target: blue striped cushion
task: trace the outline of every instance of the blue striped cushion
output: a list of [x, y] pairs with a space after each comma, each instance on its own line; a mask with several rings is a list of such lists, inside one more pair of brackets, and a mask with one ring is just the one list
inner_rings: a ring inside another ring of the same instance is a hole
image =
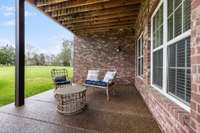
[[97, 81], [89, 80], [85, 80], [85, 84], [95, 85]]
[[86, 80], [85, 83], [86, 84], [99, 86], [103, 86], [103, 87], [107, 86], [107, 83], [103, 81], [96, 81], [90, 80]]
[[67, 81], [57, 81], [56, 84], [59, 85], [70, 84], [72, 82], [65, 80]]
[[106, 85], [107, 87], [107, 83], [103, 81], [98, 81], [97, 80], [96, 85], [105, 87]]

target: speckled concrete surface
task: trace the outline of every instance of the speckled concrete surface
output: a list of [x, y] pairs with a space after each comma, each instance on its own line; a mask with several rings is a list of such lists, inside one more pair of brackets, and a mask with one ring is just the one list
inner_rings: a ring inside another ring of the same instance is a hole
[[145, 104], [137, 91], [133, 87], [129, 86], [116, 86], [116, 95], [111, 97], [111, 101], [107, 103], [106, 99], [105, 92], [100, 90], [96, 90], [90, 89], [87, 90], [87, 96], [88, 108], [83, 112], [76, 115], [69, 116], [65, 116], [60, 114], [56, 111], [56, 102], [52, 90], [40, 94], [26, 99], [26, 105], [17, 109], [14, 104], [10, 104], [6, 106], [0, 108], [0, 133], [74, 133], [91, 132], [120, 133], [159, 133], [161, 132], [157, 124], [148, 110]]

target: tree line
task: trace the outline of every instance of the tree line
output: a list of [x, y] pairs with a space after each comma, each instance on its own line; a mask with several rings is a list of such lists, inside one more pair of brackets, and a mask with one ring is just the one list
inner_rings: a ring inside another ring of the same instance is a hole
[[[72, 41], [64, 40], [63, 41], [61, 51], [61, 52], [55, 55], [53, 54], [38, 53], [35, 51], [30, 50], [32, 49], [31, 47], [27, 48], [25, 55], [25, 61], [26, 65], [38, 65], [42, 66], [44, 65], [61, 66], [71, 66], [72, 64], [73, 43]], [[1, 47], [0, 48], [0, 65], [15, 65], [15, 49], [13, 46], [9, 45]]]

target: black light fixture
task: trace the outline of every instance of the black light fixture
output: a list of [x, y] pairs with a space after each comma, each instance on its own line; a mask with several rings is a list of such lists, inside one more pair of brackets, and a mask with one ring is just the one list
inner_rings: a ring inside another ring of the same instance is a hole
[[116, 52], [121, 52], [122, 50], [121, 46], [119, 46], [116, 48]]

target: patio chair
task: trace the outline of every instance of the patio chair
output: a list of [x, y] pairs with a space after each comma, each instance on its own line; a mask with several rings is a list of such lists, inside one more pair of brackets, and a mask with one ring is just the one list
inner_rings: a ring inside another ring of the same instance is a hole
[[71, 82], [68, 78], [68, 76], [67, 69], [52, 69], [51, 72], [52, 79], [55, 85], [55, 89], [57, 89], [57, 88], [62, 86], [63, 85], [71, 84]]
[[116, 70], [108, 71], [106, 73], [103, 80], [98, 80], [98, 76], [99, 70], [89, 70], [88, 72], [87, 79], [85, 81], [84, 86], [89, 87], [100, 88], [105, 90], [106, 91], [107, 101], [110, 101], [110, 90], [112, 85], [114, 85], [114, 80], [116, 76]]

